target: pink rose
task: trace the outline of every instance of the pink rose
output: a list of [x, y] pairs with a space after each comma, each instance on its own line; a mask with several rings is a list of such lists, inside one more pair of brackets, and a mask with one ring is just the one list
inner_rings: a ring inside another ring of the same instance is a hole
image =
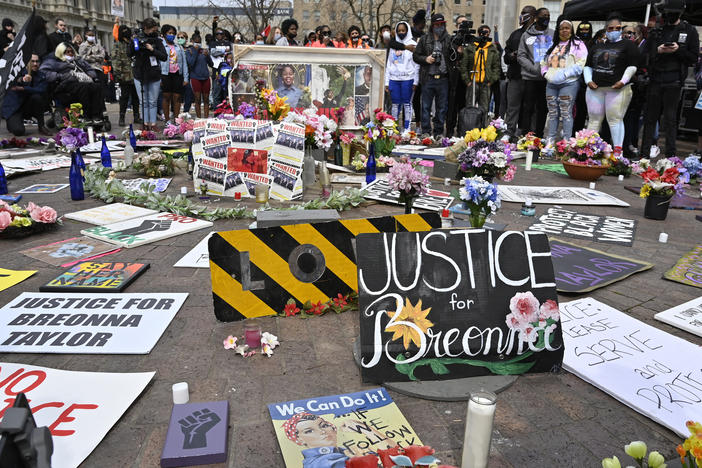
[[30, 211], [30, 216], [34, 221], [43, 223], [52, 224], [56, 222], [57, 218], [57, 214], [55, 210], [50, 207], [46, 206], [44, 207], [39, 207], [32, 211]]
[[30, 213], [40, 208], [39, 206], [32, 202], [29, 202], [26, 207], [27, 211], [31, 212]]
[[0, 211], [0, 231], [2, 231], [8, 227], [12, 220], [12, 216], [8, 212], [4, 211]]
[[542, 304], [539, 310], [539, 319], [543, 321], [544, 320], [551, 319], [555, 321], [559, 321], [559, 307], [557, 303], [553, 300], [548, 300]]
[[523, 323], [527, 323], [536, 322], [538, 319], [539, 301], [530, 291], [523, 293], [517, 293], [510, 301], [510, 310], [519, 321]]
[[0, 200], [0, 208], [2, 208], [4, 207], [9, 209], [10, 205], [5, 202], [4, 200]]

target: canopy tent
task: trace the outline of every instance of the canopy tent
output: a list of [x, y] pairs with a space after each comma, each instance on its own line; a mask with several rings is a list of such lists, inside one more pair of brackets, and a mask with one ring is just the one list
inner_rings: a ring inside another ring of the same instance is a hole
[[[649, 0], [571, 0], [565, 3], [562, 16], [568, 19], [575, 20], [604, 21], [612, 11], [620, 13], [625, 21], [636, 21], [640, 22], [644, 21], [647, 5], [650, 3], [656, 3]], [[682, 18], [694, 25], [702, 25], [702, 0], [686, 0], [686, 11]], [[651, 13], [653, 15], [653, 7]]]

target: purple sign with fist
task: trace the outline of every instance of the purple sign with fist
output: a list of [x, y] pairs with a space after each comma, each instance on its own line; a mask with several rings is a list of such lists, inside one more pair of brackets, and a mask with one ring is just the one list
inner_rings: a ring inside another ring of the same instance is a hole
[[167, 468], [226, 462], [227, 456], [228, 401], [213, 401], [215, 402], [191, 403], [174, 405], [161, 458], [161, 467]]

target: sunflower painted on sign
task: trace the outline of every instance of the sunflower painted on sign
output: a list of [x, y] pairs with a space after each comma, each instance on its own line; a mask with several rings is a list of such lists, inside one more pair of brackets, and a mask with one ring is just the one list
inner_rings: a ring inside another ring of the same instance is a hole
[[[413, 327], [405, 323], [412, 323], [424, 333], [435, 324], [426, 318], [432, 308], [422, 309], [422, 303], [421, 298], [414, 307], [408, 298], [405, 298], [405, 306], [391, 318], [390, 325], [385, 328], [385, 332], [393, 332], [392, 341], [402, 338], [404, 349], [409, 349], [410, 343], [414, 343], [417, 347], [421, 347], [421, 337], [419, 332]], [[390, 316], [390, 312], [386, 313]]]

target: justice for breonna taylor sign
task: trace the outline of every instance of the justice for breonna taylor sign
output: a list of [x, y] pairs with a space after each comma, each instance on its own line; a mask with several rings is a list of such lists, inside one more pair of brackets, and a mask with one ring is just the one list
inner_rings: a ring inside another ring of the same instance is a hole
[[447, 231], [362, 234], [357, 237], [361, 353], [362, 375], [365, 382], [385, 382], [409, 380], [440, 380], [491, 374], [516, 374], [557, 370], [562, 363], [563, 347], [553, 269], [547, 236], [543, 233], [466, 229]]

